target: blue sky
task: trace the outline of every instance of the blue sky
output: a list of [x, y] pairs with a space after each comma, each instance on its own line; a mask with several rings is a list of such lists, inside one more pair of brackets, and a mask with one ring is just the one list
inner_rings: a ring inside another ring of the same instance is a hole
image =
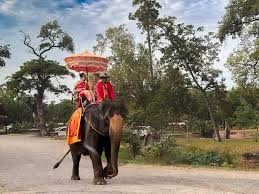
[[[19, 69], [19, 66], [24, 62], [34, 57], [22, 43], [22, 34], [18, 32], [21, 30], [36, 38], [40, 26], [49, 21], [56, 19], [65, 31], [69, 33], [74, 39], [76, 49], [76, 53], [82, 52], [86, 49], [91, 50], [95, 42], [95, 34], [102, 33], [110, 26], [117, 26], [121, 24], [126, 24], [130, 32], [134, 33], [137, 41], [142, 41], [143, 38], [136, 26], [134, 22], [128, 20], [128, 13], [133, 10], [131, 4], [131, 0], [0, 0], [0, 44], [11, 44], [12, 59], [7, 60], [7, 66], [0, 69], [0, 84], [5, 83], [5, 77], [10, 75]], [[190, 23], [199, 26], [204, 26], [207, 31], [217, 31], [218, 23], [224, 13], [224, 8], [227, 4], [229, 0], [159, 0], [163, 8], [160, 15], [173, 15], [177, 17], [179, 22]], [[223, 69], [227, 84], [230, 88], [233, 84], [230, 73], [223, 67], [227, 57], [236, 45], [235, 41], [229, 39], [223, 44], [220, 56], [220, 61], [217, 66], [217, 68]], [[55, 51], [49, 54], [49, 58], [59, 61], [64, 65], [63, 58], [70, 53]], [[66, 80], [62, 83], [67, 83], [71, 89], [75, 80]]]

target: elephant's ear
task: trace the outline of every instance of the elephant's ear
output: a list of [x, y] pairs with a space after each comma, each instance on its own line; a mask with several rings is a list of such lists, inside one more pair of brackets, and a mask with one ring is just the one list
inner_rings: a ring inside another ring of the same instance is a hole
[[112, 108], [112, 102], [109, 100], [104, 100], [104, 101], [100, 103], [98, 107], [99, 117], [101, 117], [101, 119], [105, 119], [109, 117], [110, 117], [111, 112]]

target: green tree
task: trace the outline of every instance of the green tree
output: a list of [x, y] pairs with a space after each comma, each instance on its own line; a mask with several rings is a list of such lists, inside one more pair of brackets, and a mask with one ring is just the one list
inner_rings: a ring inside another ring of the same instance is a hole
[[22, 123], [27, 122], [32, 123], [32, 110], [30, 106], [28, 104], [28, 95], [27, 97], [24, 93], [20, 95], [17, 97], [13, 92], [13, 91], [7, 89], [6, 87], [2, 86], [0, 89], [0, 103], [1, 115], [5, 115], [9, 117], [8, 118], [9, 122], [16, 123]]
[[123, 94], [126, 99], [131, 102], [135, 104], [136, 106], [144, 108], [147, 102], [148, 94], [150, 91], [150, 80], [148, 74], [148, 56], [147, 51], [142, 44], [136, 44], [133, 36], [125, 27], [125, 25], [120, 25], [122, 26], [106, 29], [105, 35], [97, 34], [97, 44], [93, 49], [98, 52], [110, 51], [111, 55], [109, 58], [111, 62], [111, 67], [112, 67], [109, 71], [111, 75], [111, 80], [115, 86], [116, 91]]
[[150, 80], [149, 71], [148, 73], [149, 63], [148, 51], [143, 44], [136, 44], [133, 35], [128, 32], [124, 25], [118, 27], [110, 28], [106, 31], [104, 35], [97, 35], [97, 44], [93, 49], [102, 53], [107, 50], [111, 55], [109, 58], [111, 62], [111, 69], [109, 70], [111, 75], [111, 80], [114, 85], [116, 90], [123, 94], [126, 99], [129, 110], [129, 116], [127, 121], [132, 124], [139, 125], [147, 124], [158, 129], [164, 128], [170, 121], [179, 119], [186, 111], [188, 106], [188, 91], [186, 87], [186, 82], [184, 77], [178, 69], [169, 67], [163, 69], [163, 72], [159, 73]]
[[68, 88], [64, 85], [60, 85], [56, 86], [53, 82], [53, 79], [62, 78], [70, 73], [68, 71], [64, 66], [60, 66], [58, 62], [47, 60], [47, 53], [55, 48], [72, 52], [74, 50], [74, 46], [72, 38], [68, 34], [64, 32], [58, 24], [57, 21], [49, 22], [41, 27], [40, 31], [37, 37], [37, 40], [39, 43], [38, 47], [33, 47], [31, 44], [31, 37], [23, 32], [24, 36], [24, 45], [28, 47], [38, 58], [26, 62], [21, 66], [19, 71], [13, 74], [8, 80], [7, 85], [9, 88], [14, 90], [18, 93], [22, 92], [26, 92], [34, 96], [36, 101], [37, 116], [39, 120], [40, 134], [43, 135], [47, 135], [49, 132], [45, 124], [44, 106], [43, 103], [45, 96], [46, 91], [52, 92], [56, 94], [62, 93], [68, 91]]
[[168, 123], [173, 122], [178, 122], [182, 116], [188, 113], [188, 108], [190, 104], [190, 96], [188, 93], [188, 89], [186, 85], [185, 77], [180, 73], [179, 69], [170, 67], [165, 69], [165, 74], [160, 78], [154, 93], [150, 95], [147, 106], [146, 111], [146, 120], [147, 124], [157, 129], [165, 129], [168, 125]]
[[252, 127], [256, 126], [257, 116], [255, 109], [252, 106], [248, 104], [242, 104], [242, 106], [237, 107], [237, 109], [234, 113], [234, 121], [235, 125], [239, 127], [240, 128], [245, 128]]
[[259, 1], [257, 0], [230, 0], [230, 1], [227, 7], [225, 8], [226, 10], [219, 27], [219, 37], [222, 42], [226, 37], [226, 36], [231, 35], [235, 37], [237, 35], [241, 35], [243, 30], [248, 26], [252, 26], [252, 28], [257, 26], [259, 21]]
[[2, 67], [6, 65], [5, 59], [6, 59], [10, 58], [11, 54], [10, 52], [10, 48], [9, 45], [1, 46], [0, 44], [0, 67]]
[[217, 80], [222, 71], [213, 68], [213, 66], [218, 59], [218, 55], [219, 49], [220, 44], [216, 41], [213, 32], [203, 36], [199, 34], [204, 31], [202, 27], [196, 28], [191, 25], [180, 24], [176, 24], [175, 21], [176, 18], [172, 17], [166, 17], [160, 20], [161, 36], [171, 43], [160, 49], [164, 55], [164, 59], [168, 65], [179, 66], [185, 72], [187, 72], [188, 78], [192, 87], [198, 89], [202, 94], [209, 113], [211, 120], [215, 133], [217, 141], [221, 141], [220, 135], [214, 119], [213, 114], [207, 93], [207, 91], [210, 91], [214, 89], [219, 85]]
[[155, 0], [133, 0], [133, 6], [139, 6], [137, 10], [133, 13], [129, 13], [129, 19], [132, 20], [138, 20], [137, 24], [140, 29], [142, 29], [143, 33], [146, 33], [146, 36], [148, 47], [149, 56], [150, 70], [151, 77], [153, 77], [153, 71], [154, 71], [152, 55], [153, 54], [152, 49], [152, 43], [154, 39], [152, 40], [153, 35], [154, 37], [156, 27], [156, 23], [159, 15], [159, 9], [161, 9], [161, 5]]
[[[249, 85], [254, 83], [259, 82], [259, 37], [254, 37], [252, 33], [250, 32], [245, 32], [247, 33], [240, 36], [241, 40], [241, 42], [239, 48], [234, 51], [228, 58], [226, 63], [226, 67], [231, 71], [235, 82], [244, 85]], [[259, 23], [258, 26], [259, 28]]]
[[234, 78], [237, 82], [246, 82], [249, 84], [258, 81], [259, 77], [258, 75], [259, 71], [259, 67], [258, 63], [259, 59], [259, 24], [259, 0], [231, 0], [226, 8], [226, 11], [220, 23], [218, 35], [222, 42], [229, 34], [233, 37], [239, 36], [241, 40], [240, 47], [231, 54], [227, 62], [227, 66], [233, 74]]
[[71, 115], [75, 107], [74, 103], [70, 100], [64, 100], [58, 103], [55, 103], [53, 102], [48, 105], [47, 104], [46, 113], [46, 119], [48, 122], [61, 123], [67, 123], [70, 118]]

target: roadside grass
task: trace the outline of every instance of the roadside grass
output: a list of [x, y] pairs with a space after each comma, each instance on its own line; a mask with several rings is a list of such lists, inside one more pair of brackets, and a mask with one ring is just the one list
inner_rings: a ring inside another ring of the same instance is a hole
[[242, 167], [242, 154], [248, 152], [259, 151], [259, 142], [255, 142], [254, 140], [250, 139], [231, 139], [227, 140], [223, 139], [222, 142], [218, 142], [212, 139], [192, 139], [188, 140], [183, 138], [177, 138], [176, 140], [176, 144], [183, 147], [183, 148], [187, 148], [194, 147], [202, 150], [209, 151], [214, 150], [219, 152], [220, 153], [228, 153], [233, 157], [234, 161], [234, 166], [237, 167]]
[[5, 190], [4, 186], [0, 185], [0, 193], [2, 193], [6, 192], [6, 188]]
[[255, 151], [259, 149], [259, 142], [255, 142], [254, 140], [250, 139], [232, 139], [226, 140], [224, 139], [220, 142], [218, 142], [212, 139], [207, 139], [203, 138], [197, 139], [192, 139], [188, 140], [184, 138], [176, 138], [176, 144], [181, 146], [188, 147], [196, 147], [205, 150], [210, 150], [215, 149], [219, 151], [226, 151], [226, 149], [227, 149], [233, 153], [236, 154], [252, 151]]
[[[146, 160], [141, 156], [139, 155], [134, 158], [132, 154], [129, 149], [127, 144], [122, 144], [120, 147], [119, 157], [119, 161], [120, 165], [131, 163], [129, 164], [154, 164], [154, 162]], [[162, 164], [159, 162], [157, 163], [155, 164]]]
[[[222, 140], [222, 142], [216, 142], [215, 140], [211, 139], [195, 138], [187, 140], [186, 138], [175, 138], [177, 146], [177, 150], [184, 152], [189, 152], [196, 149], [200, 150], [205, 153], [211, 151], [220, 153], [223, 157], [229, 155], [233, 161], [233, 165], [227, 165], [223, 167], [219, 167], [204, 165], [191, 165], [181, 164], [181, 161], [177, 163], [172, 163], [173, 165], [186, 167], [191, 166], [195, 166], [214, 168], [226, 168], [244, 169], [243, 164], [242, 154], [246, 152], [259, 151], [259, 142], [255, 142], [254, 140], [248, 139], [238, 139]], [[122, 144], [120, 150], [119, 159], [120, 163], [125, 164], [129, 163], [144, 164], [155, 164], [166, 165], [171, 164], [162, 159], [156, 158], [152, 160], [146, 158], [141, 155], [139, 155], [134, 158], [129, 149], [127, 144]], [[177, 155], [170, 157], [178, 157]]]

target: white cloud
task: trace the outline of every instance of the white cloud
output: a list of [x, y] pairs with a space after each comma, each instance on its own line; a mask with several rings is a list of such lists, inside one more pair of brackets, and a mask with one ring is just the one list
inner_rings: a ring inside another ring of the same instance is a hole
[[7, 1], [0, 2], [0, 13], [9, 14], [15, 14], [14, 10], [13, 9], [15, 4], [17, 0], [5, 0]]

